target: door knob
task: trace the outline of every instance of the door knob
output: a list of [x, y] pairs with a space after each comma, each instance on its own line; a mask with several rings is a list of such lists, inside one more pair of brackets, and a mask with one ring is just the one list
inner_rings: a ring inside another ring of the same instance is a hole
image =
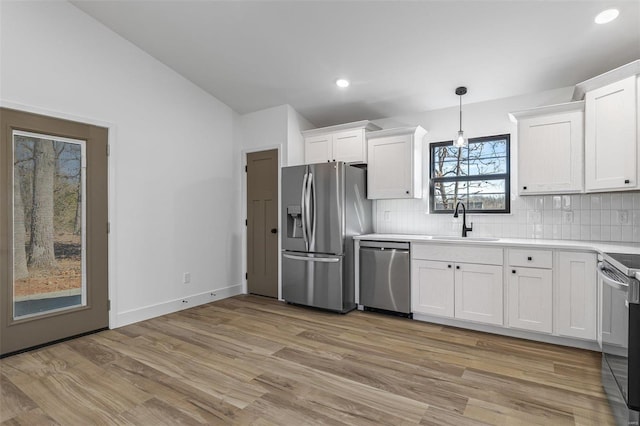
[[277, 232], [277, 230], [278, 229], [275, 228], [271, 229], [271, 233], [274, 234], [278, 233]]

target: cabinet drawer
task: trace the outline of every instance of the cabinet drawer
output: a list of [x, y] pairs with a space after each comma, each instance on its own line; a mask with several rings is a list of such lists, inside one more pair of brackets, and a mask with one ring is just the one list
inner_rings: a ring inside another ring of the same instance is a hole
[[552, 250], [510, 249], [509, 248], [508, 252], [508, 260], [509, 266], [531, 267], [540, 268], [545, 268], [549, 269], [552, 268]]
[[413, 244], [411, 250], [413, 259], [419, 259], [451, 262], [472, 263], [494, 265], [503, 265], [503, 248], [488, 247], [435, 244]]

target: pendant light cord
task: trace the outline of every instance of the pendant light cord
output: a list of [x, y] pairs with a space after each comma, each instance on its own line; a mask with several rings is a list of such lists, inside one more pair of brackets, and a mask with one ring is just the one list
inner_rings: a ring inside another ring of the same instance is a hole
[[461, 103], [462, 95], [459, 95], [459, 101], [460, 99], [459, 108], [459, 113], [460, 117], [459, 122], [460, 126], [459, 131], [462, 131], [462, 116]]

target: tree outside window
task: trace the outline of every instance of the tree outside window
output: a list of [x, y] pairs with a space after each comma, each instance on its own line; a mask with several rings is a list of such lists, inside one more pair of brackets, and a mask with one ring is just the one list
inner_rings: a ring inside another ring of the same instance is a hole
[[431, 157], [430, 168], [430, 212], [435, 213], [452, 213], [458, 200], [465, 204], [467, 212], [476, 213], [510, 213], [510, 184], [510, 135], [501, 135], [469, 139], [468, 146], [463, 148], [454, 147], [452, 141], [434, 143], [430, 144]]

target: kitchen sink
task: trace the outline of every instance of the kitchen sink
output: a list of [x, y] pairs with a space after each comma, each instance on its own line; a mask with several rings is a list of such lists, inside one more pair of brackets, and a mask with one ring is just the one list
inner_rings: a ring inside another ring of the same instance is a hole
[[432, 236], [431, 238], [432, 240], [455, 241], [482, 241], [486, 242], [495, 241], [499, 241], [499, 238], [487, 237], [472, 237], [450, 236]]

